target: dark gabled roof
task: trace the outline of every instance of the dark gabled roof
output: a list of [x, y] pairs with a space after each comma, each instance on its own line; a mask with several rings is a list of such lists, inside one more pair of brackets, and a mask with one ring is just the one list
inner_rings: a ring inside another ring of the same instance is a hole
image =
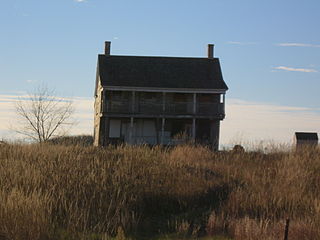
[[318, 137], [317, 133], [311, 132], [295, 132], [296, 139], [299, 140], [318, 140]]
[[114, 56], [98, 55], [98, 69], [100, 76], [102, 86], [116, 86], [139, 87], [162, 88], [176, 88], [199, 89], [208, 89], [227, 90], [228, 88], [223, 80], [219, 60], [218, 58], [211, 59], [207, 58], [188, 58], [166, 57], [153, 57], [131, 56]]

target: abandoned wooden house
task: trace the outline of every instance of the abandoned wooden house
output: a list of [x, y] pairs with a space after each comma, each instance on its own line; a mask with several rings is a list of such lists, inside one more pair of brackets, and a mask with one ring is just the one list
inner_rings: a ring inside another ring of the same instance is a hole
[[317, 146], [318, 144], [318, 137], [317, 133], [313, 132], [295, 132], [295, 136], [294, 141], [296, 145], [296, 149], [297, 148], [304, 146]]
[[208, 44], [208, 56], [204, 58], [186, 57], [162, 57], [110, 55], [111, 42], [105, 42], [105, 53], [98, 55], [95, 95], [94, 140], [94, 144], [102, 146], [115, 143], [144, 144], [156, 145], [154, 144], [174, 145], [186, 140], [201, 144], [207, 144], [217, 151], [219, 143], [220, 122], [225, 116], [225, 94], [228, 88], [223, 79], [220, 66], [219, 59], [214, 57], [214, 44]]

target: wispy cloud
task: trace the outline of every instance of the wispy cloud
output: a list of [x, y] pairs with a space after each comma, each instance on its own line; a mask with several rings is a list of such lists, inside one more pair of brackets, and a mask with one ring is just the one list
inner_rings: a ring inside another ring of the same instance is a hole
[[238, 45], [255, 45], [258, 43], [254, 42], [247, 42], [233, 41], [228, 41], [227, 44]]
[[313, 73], [318, 72], [316, 69], [301, 68], [297, 68], [282, 66], [276, 66], [278, 67], [273, 67], [273, 69], [277, 70], [281, 70], [295, 72]]
[[320, 114], [319, 109], [315, 108], [300, 107], [277, 105], [266, 103], [248, 101], [244, 101], [240, 99], [227, 99], [226, 106], [226, 119], [221, 122], [221, 144], [234, 144], [238, 143], [243, 144], [250, 142], [256, 144], [260, 141], [271, 141], [275, 143], [292, 143], [294, 132], [299, 131], [305, 131], [320, 132], [320, 128], [319, 124], [320, 118]]
[[79, 3], [86, 2], [86, 0], [74, 0], [74, 1]]
[[25, 81], [30, 84], [35, 83], [38, 81], [36, 80], [32, 80], [30, 79]]
[[311, 47], [320, 48], [320, 45], [315, 44], [299, 43], [279, 43], [275, 45], [286, 47]]

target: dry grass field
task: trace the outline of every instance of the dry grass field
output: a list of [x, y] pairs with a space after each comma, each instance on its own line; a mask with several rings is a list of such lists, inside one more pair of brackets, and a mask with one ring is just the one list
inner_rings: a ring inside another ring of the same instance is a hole
[[41, 145], [29, 145], [9, 144], [0, 146], [0, 239], [17, 240], [67, 240], [86, 239], [90, 240], [117, 239], [200, 239], [270, 240], [283, 239], [285, 218], [290, 218], [289, 240], [320, 239], [320, 160], [320, 149], [307, 149], [296, 152], [288, 152], [274, 151], [267, 154], [260, 152], [222, 152], [214, 153], [203, 147], [181, 146], [170, 149], [126, 146], [103, 148], [81, 146]]

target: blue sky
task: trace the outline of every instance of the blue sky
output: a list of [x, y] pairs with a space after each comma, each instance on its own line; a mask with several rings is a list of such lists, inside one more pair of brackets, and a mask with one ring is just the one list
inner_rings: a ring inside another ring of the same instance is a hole
[[[242, 102], [274, 106], [305, 108], [317, 115], [320, 111], [320, 34], [319, 30], [320, 14], [320, 0], [271, 0], [267, 1], [249, 0], [165, 0], [158, 1], [146, 0], [48, 0], [0, 0], [0, 94], [7, 95], [29, 91], [41, 82], [66, 96], [92, 97], [93, 93], [97, 55], [103, 52], [103, 44], [105, 40], [112, 40], [111, 53], [121, 55], [206, 56], [206, 44], [215, 43], [215, 56], [220, 58], [224, 78], [230, 89], [227, 94], [227, 100], [237, 99], [236, 103]], [[301, 124], [306, 128], [310, 126], [306, 118]]]

